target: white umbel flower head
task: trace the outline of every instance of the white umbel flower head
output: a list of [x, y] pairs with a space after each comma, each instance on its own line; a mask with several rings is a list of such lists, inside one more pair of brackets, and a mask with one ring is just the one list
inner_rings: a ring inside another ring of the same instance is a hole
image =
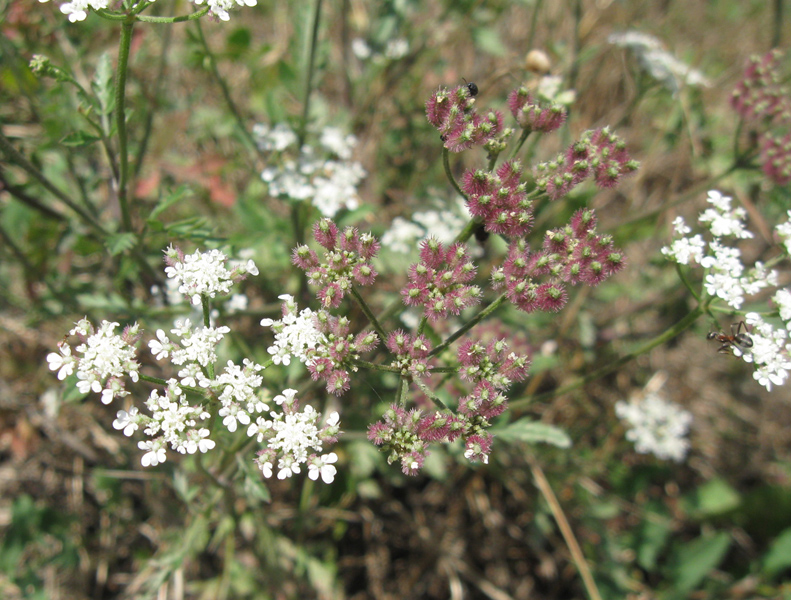
[[[50, 370], [58, 371], [58, 378], [62, 380], [75, 371], [78, 379], [77, 386], [81, 393], [101, 393], [101, 401], [108, 405], [114, 398], [128, 395], [124, 385], [124, 378], [128, 377], [135, 382], [139, 379], [139, 364], [136, 360], [136, 350], [134, 346], [139, 338], [140, 332], [137, 324], [127, 327], [120, 336], [114, 332], [119, 323], [103, 321], [97, 330], [87, 319], [81, 319], [68, 334], [78, 336], [82, 341], [73, 351], [64, 341], [58, 344], [60, 353], [50, 353], [47, 357]], [[81, 357], [74, 356], [73, 352]]]
[[275, 333], [275, 343], [267, 349], [275, 364], [289, 365], [292, 355], [305, 365], [309, 360], [307, 352], [326, 342], [325, 336], [316, 327], [314, 313], [308, 308], [298, 312], [298, 307], [292, 296], [286, 294], [278, 297], [283, 301], [282, 312], [283, 316], [281, 320], [275, 320], [267, 318], [261, 321], [262, 326], [271, 328]]
[[337, 460], [336, 453], [321, 454], [325, 444], [334, 443], [338, 433], [339, 417], [336, 411], [327, 417], [323, 428], [320, 422], [320, 414], [309, 404], [300, 412], [296, 397], [297, 391], [288, 388], [274, 398], [274, 402], [281, 408], [282, 412], [270, 411], [270, 419], [260, 416], [247, 429], [248, 436], [253, 437], [260, 443], [266, 443], [266, 448], [259, 452], [255, 461], [267, 479], [275, 473], [274, 465], [277, 464], [277, 478], [284, 479], [301, 472], [301, 465], [308, 464], [308, 476], [314, 480], [320, 478], [326, 483], [331, 483], [337, 471], [333, 465]]
[[203, 296], [213, 298], [218, 295], [224, 296], [229, 294], [234, 283], [242, 279], [248, 274], [257, 274], [258, 270], [252, 260], [242, 264], [237, 263], [231, 270], [226, 264], [228, 258], [221, 250], [214, 249], [207, 252], [197, 251], [190, 255], [185, 255], [178, 249], [171, 245], [165, 251], [165, 259], [167, 265], [165, 272], [168, 277], [175, 280], [179, 285], [178, 290], [187, 297], [194, 306], [201, 306]]
[[618, 401], [615, 406], [616, 415], [629, 427], [625, 437], [634, 443], [636, 451], [640, 453], [651, 453], [661, 459], [669, 459], [680, 463], [685, 457], [690, 446], [687, 436], [692, 419], [692, 414], [660, 396], [658, 392], [650, 391], [641, 399], [634, 398], [629, 402]]

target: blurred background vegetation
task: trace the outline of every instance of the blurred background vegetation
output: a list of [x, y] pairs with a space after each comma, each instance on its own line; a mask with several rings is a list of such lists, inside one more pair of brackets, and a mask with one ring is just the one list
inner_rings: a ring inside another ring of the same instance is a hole
[[[339, 125], [359, 138], [355, 156], [369, 173], [360, 189], [361, 207], [338, 218], [382, 236], [392, 219], [454, 198], [442, 169], [439, 137], [425, 119], [424, 102], [438, 86], [477, 82], [479, 105], [503, 109], [507, 92], [533, 77], [524, 64], [528, 50], [541, 49], [576, 97], [565, 128], [528, 148], [526, 160], [546, 160], [586, 129], [611, 125], [643, 167], [615, 190], [600, 193], [587, 186], [537, 218], [552, 227], [586, 201], [628, 256], [628, 268], [600, 287], [574, 289], [568, 306], [558, 315], [505, 314], [502, 321], [535, 352], [533, 374], [515, 396], [520, 413], [567, 429], [572, 448], [496, 444], [490, 465], [470, 467], [455, 450], [435, 451], [422, 476], [407, 478], [365, 439], [365, 429], [391, 400], [375, 391], [393, 388], [386, 378], [360, 375], [349, 396], [319, 400], [338, 403], [347, 435], [339, 446], [339, 474], [332, 486], [318, 487], [305, 478], [263, 483], [247, 457], [220, 497], [210, 496], [194, 456], [143, 471], [135, 443], [111, 430], [116, 409], [61, 387], [43, 360], [77, 318], [142, 321], [150, 332], [180, 314], [151, 300], [150, 285], [161, 284], [161, 250], [169, 243], [251, 249], [262, 275], [244, 282], [250, 308], [229, 318], [236, 333], [227, 352], [263, 358], [269, 341], [257, 321], [277, 313], [276, 296], [299, 289], [298, 273], [288, 266], [294, 235], [287, 203], [268, 198], [259, 174], [266, 165], [246, 135], [255, 123], [300, 122], [314, 3], [299, 0], [239, 9], [228, 23], [137, 24], [133, 39], [127, 102], [133, 170], [132, 205], [136, 240], [122, 233], [105, 153], [87, 123], [96, 110], [68, 85], [36, 78], [27, 66], [33, 54], [45, 54], [89, 91], [110, 87], [119, 27], [94, 15], [70, 25], [54, 5], [25, 0], [0, 0], [0, 129], [16, 150], [111, 231], [101, 236], [6, 154], [0, 169], [0, 598], [439, 598], [537, 599], [583, 598], [587, 595], [536, 479], [545, 475], [565, 512], [604, 598], [791, 598], [787, 577], [791, 566], [791, 411], [787, 387], [766, 394], [744, 365], [707, 344], [708, 321], [597, 380], [560, 395], [557, 390], [658, 335], [689, 312], [690, 298], [658, 251], [669, 240], [669, 224], [678, 213], [693, 221], [711, 187], [721, 189], [745, 205], [765, 247], [773, 225], [791, 206], [787, 187], [772, 187], [750, 168], [729, 172], [739, 120], [727, 102], [749, 56], [784, 44], [790, 32], [782, 0], [565, 0], [560, 2], [454, 0], [324, 1], [307, 140], [324, 125]], [[640, 392], [658, 372], [665, 395], [694, 414], [690, 456], [681, 466], [634, 453], [614, 412], [614, 403]], [[657, 36], [672, 55], [705, 74], [711, 85], [670, 88], [647, 74], [629, 51], [608, 43], [609, 34], [632, 30]], [[378, 293], [397, 293], [409, 259], [386, 255], [382, 268], [391, 278]], [[469, 150], [451, 161], [457, 174], [483, 164], [483, 155]], [[271, 388], [306, 377], [298, 370], [279, 374], [266, 371]], [[403, 57], [387, 58], [387, 43], [399, 38], [409, 45]], [[365, 40], [374, 55], [362, 60], [351, 51], [356, 37]], [[162, 2], [158, 14], [184, 14], [189, 5]]]

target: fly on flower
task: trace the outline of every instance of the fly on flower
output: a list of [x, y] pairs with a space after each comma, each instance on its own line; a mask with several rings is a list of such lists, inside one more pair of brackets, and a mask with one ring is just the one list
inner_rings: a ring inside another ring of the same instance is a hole
[[731, 336], [721, 332], [712, 331], [707, 334], [707, 340], [717, 340], [721, 345], [717, 352], [732, 354], [735, 349], [739, 350], [753, 348], [753, 342], [751, 338], [748, 334], [747, 326], [743, 320], [738, 323], [731, 325]]

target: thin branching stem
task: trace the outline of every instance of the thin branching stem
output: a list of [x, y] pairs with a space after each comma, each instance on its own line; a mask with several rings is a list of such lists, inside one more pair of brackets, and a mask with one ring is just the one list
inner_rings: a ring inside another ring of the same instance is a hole
[[564, 386], [542, 394], [509, 402], [510, 409], [522, 409], [535, 402], [544, 402], [579, 388], [612, 372], [634, 359], [671, 340], [693, 325], [708, 309], [707, 305], [701, 303], [676, 324], [637, 349], [622, 356], [608, 364]]
[[387, 340], [387, 336], [385, 331], [362, 296], [353, 285], [351, 288], [351, 294], [379, 336], [383, 343]]
[[460, 327], [457, 331], [452, 334], [441, 344], [433, 349], [428, 356], [436, 356], [444, 350], [457, 339], [463, 335], [489, 316], [503, 304], [506, 299], [506, 295], [502, 294], [487, 307]]
[[115, 91], [115, 105], [116, 127], [118, 139], [119, 171], [116, 190], [121, 212], [123, 229], [128, 232], [132, 232], [132, 224], [127, 195], [129, 168], [128, 142], [127, 138], [125, 101], [128, 66], [134, 20], [128, 19], [122, 23]]
[[82, 218], [86, 223], [104, 236], [109, 234], [104, 228], [94, 217], [73, 201], [63, 192], [59, 189], [38, 169], [19, 152], [18, 152], [0, 130], [0, 150], [8, 157], [9, 161], [15, 163], [43, 186], [48, 191], [65, 204]]
[[448, 406], [438, 397], [434, 393], [428, 386], [417, 378], [412, 378], [412, 380], [415, 384], [435, 405], [438, 409], [448, 411], [450, 410]]
[[511, 159], [513, 160], [521, 149], [532, 131], [528, 126], [522, 132], [518, 141], [511, 154]]
[[321, 10], [323, 0], [315, 0], [312, 21], [312, 26], [311, 35], [308, 52], [308, 62], [305, 79], [302, 116], [299, 124], [299, 128], [297, 133], [298, 147], [301, 149], [306, 140], [313, 84], [313, 77], [315, 66], [315, 58], [317, 50], [318, 39], [318, 35], [321, 19]]
[[446, 175], [453, 187], [457, 192], [460, 195], [467, 201], [468, 199], [465, 193], [461, 189], [455, 179], [452, 173], [449, 162], [449, 152], [447, 148], [443, 147], [443, 165]]
[[242, 115], [236, 104], [233, 100], [227, 83], [220, 73], [214, 53], [211, 51], [203, 31], [200, 21], [196, 21], [195, 25], [201, 45], [208, 60], [209, 68], [212, 76], [219, 86], [224, 100], [228, 108], [236, 123], [237, 127], [247, 142], [258, 155], [262, 159], [266, 157], [265, 153], [260, 149], [247, 125], [246, 119]]

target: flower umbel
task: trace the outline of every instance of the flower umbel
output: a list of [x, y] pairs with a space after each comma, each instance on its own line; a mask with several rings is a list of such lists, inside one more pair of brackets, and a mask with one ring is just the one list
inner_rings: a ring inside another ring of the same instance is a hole
[[346, 294], [350, 293], [353, 283], [363, 286], [372, 285], [377, 275], [372, 262], [379, 249], [379, 243], [371, 233], [359, 233], [354, 227], [346, 227], [342, 233], [331, 219], [321, 219], [314, 227], [314, 238], [325, 250], [322, 257], [306, 245], [295, 248], [292, 257], [292, 262], [307, 273], [309, 282], [320, 287], [317, 296], [324, 308], [337, 308]]
[[134, 346], [140, 337], [141, 333], [137, 324], [125, 328], [121, 335], [114, 333], [119, 324], [103, 320], [97, 330], [87, 319], [81, 319], [68, 334], [78, 336], [82, 341], [73, 351], [83, 356], [79, 359], [74, 356], [71, 349], [64, 341], [59, 344], [60, 353], [52, 353], [47, 356], [50, 370], [58, 371], [58, 378], [62, 380], [76, 370], [78, 380], [77, 387], [83, 395], [91, 391], [101, 394], [101, 399], [104, 404], [109, 404], [114, 398], [128, 396], [124, 383], [124, 377], [128, 376], [132, 381], [138, 381], [140, 366], [136, 359], [136, 350]]

